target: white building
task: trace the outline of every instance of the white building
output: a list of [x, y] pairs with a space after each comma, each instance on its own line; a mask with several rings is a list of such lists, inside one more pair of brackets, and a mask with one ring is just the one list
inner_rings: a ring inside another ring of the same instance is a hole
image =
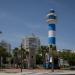
[[27, 67], [30, 68], [35, 68], [36, 66], [36, 55], [37, 51], [40, 46], [40, 39], [34, 35], [27, 37], [22, 40], [22, 49], [23, 47], [26, 51], [30, 52], [29, 53], [26, 58], [27, 62]]
[[36, 52], [40, 46], [40, 39], [34, 35], [32, 34], [31, 36], [23, 38], [22, 41], [22, 46], [25, 50], [29, 51], [29, 47], [30, 49], [31, 47], [36, 49]]

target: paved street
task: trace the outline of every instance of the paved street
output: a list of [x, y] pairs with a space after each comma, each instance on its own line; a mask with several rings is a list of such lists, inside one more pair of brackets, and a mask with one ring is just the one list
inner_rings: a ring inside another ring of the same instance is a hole
[[[65, 70], [56, 70], [53, 72], [50, 71], [52, 70], [26, 70], [25, 68], [21, 74], [20, 69], [16, 69], [12, 70], [13, 69], [7, 69], [6, 71], [0, 72], [0, 75], [67, 75], [65, 74], [70, 75], [75, 75], [75, 71]], [[19, 72], [18, 73], [18, 71], [19, 71]]]
[[0, 75], [75, 75], [75, 72], [71, 73], [73, 72], [71, 72], [67, 73], [69, 72], [63, 73], [58, 72], [48, 73], [41, 73], [29, 72], [24, 72], [22, 73], [0, 73]]

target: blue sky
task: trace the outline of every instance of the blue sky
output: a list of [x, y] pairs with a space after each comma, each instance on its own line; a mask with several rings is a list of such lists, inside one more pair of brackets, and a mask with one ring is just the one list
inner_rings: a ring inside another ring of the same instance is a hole
[[3, 33], [4, 34], [0, 35], [1, 40], [3, 39], [9, 42], [10, 44], [11, 42], [12, 47], [14, 47], [19, 46], [21, 41], [23, 37], [28, 36], [29, 36], [33, 33], [41, 39], [42, 44], [47, 45], [48, 43], [48, 25], [46, 21], [46, 15], [48, 14], [49, 10], [53, 8], [54, 9], [56, 10], [56, 14], [57, 14], [58, 21], [56, 25], [56, 31], [57, 29], [56, 34], [57, 32], [56, 36], [57, 42], [56, 40], [57, 46], [57, 48], [60, 49], [64, 48], [71, 49], [75, 49], [75, 0], [0, 0], [0, 29]]

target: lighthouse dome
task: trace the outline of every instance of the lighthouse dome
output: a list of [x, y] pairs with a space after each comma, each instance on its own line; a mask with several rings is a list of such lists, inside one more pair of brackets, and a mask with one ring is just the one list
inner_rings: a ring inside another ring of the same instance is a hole
[[55, 13], [55, 10], [54, 9], [50, 9], [50, 13]]

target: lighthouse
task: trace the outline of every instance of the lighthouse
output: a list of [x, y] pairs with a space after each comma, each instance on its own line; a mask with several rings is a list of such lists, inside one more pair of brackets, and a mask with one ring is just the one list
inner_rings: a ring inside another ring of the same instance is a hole
[[58, 57], [53, 55], [53, 52], [57, 53], [56, 48], [56, 26], [57, 18], [56, 13], [54, 9], [51, 9], [47, 15], [48, 29], [48, 39], [49, 53], [48, 52], [49, 59], [48, 57], [49, 61], [48, 59], [48, 64], [51, 63], [50, 65], [53, 71], [53, 68], [57, 68], [58, 66]]
[[48, 14], [47, 16], [48, 28], [48, 42], [49, 46], [52, 45], [52, 46], [56, 46], [56, 24], [57, 18], [56, 17], [55, 10], [51, 9]]

